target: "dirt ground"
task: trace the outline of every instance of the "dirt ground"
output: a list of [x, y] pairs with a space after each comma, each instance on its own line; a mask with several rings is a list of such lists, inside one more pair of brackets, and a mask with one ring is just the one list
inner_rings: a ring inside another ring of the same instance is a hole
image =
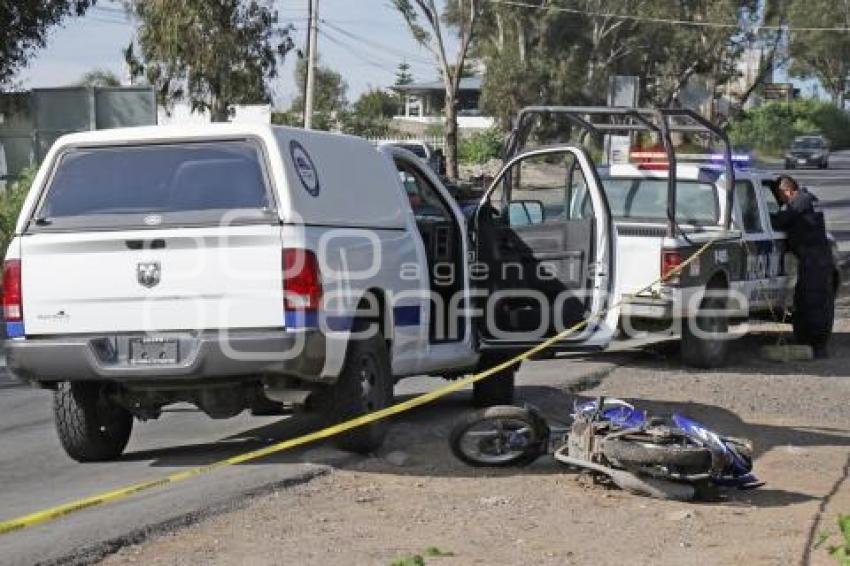
[[[779, 364], [758, 360], [757, 346], [775, 340], [775, 332], [754, 333], [736, 343], [731, 366], [721, 371], [698, 372], [681, 369], [671, 345], [610, 358], [619, 365], [597, 385], [581, 395], [603, 394], [628, 398], [655, 412], [683, 411], [723, 432], [753, 439], [757, 450], [755, 472], [767, 485], [752, 491], [727, 491], [720, 502], [692, 504], [652, 500], [592, 484], [587, 478], [544, 457], [528, 468], [501, 470], [470, 469], [452, 458], [445, 440], [452, 422], [466, 410], [458, 400], [445, 400], [451, 411], [422, 410], [395, 423], [382, 454], [351, 464], [301, 486], [257, 498], [250, 505], [140, 545], [125, 548], [105, 560], [105, 564], [366, 564], [389, 565], [408, 557], [406, 564], [657, 564], [834, 564], [823, 550], [811, 550], [819, 532], [835, 529], [836, 514], [850, 511], [850, 319], [837, 321], [833, 358], [824, 361]], [[566, 413], [574, 398], [556, 387], [524, 387], [520, 378], [519, 396], [554, 415]]]

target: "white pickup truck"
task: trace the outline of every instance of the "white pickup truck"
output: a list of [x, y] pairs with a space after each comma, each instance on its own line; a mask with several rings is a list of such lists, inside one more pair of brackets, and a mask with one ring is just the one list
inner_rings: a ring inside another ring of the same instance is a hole
[[[796, 278], [796, 259], [789, 249], [786, 234], [773, 228], [770, 215], [779, 209], [772, 191], [775, 176], [751, 168], [748, 156], [732, 154], [726, 133], [690, 110], [593, 107], [528, 107], [521, 112], [506, 147], [507, 157], [521, 150], [538, 119], [566, 118], [575, 131], [601, 139], [610, 135], [611, 164], [597, 169], [598, 181], [591, 184], [580, 169], [569, 172], [567, 205], [550, 205], [551, 214], [563, 214], [570, 220], [594, 217], [594, 200], [588, 195], [594, 184], [601, 185], [617, 233], [614, 276], [618, 318], [616, 324], [622, 336], [633, 337], [649, 332], [680, 335], [683, 363], [704, 369], [724, 365], [732, 336], [728, 331], [730, 324], [760, 317], [782, 323], [791, 309]], [[675, 151], [672, 135], [688, 136], [718, 150], [696, 154]], [[648, 284], [671, 272], [710, 241], [711, 247], [682, 271], [647, 289]], [[637, 134], [655, 136], [658, 146], [653, 150], [631, 150], [630, 144]], [[837, 250], [833, 239], [833, 287], [835, 294], [840, 286]], [[626, 141], [626, 147], [616, 147], [616, 138]]]
[[[72, 458], [82, 461], [115, 459], [126, 446], [134, 419], [156, 419], [164, 406], [183, 401], [195, 404], [213, 418], [229, 418], [248, 408], [264, 411], [270, 405], [306, 404], [333, 419], [342, 419], [390, 405], [396, 380], [415, 374], [461, 375], [549, 337], [560, 328], [601, 312], [612, 299], [615, 237], [605, 198], [589, 159], [580, 149], [566, 145], [513, 157], [495, 186], [504, 186], [506, 178], [539, 175], [547, 190], [534, 196], [564, 203], [566, 171], [578, 167], [586, 175], [593, 212], [580, 219], [546, 215], [536, 203], [519, 199], [498, 202], [491, 191], [472, 228], [432, 171], [414, 155], [392, 146], [377, 151], [365, 139], [268, 126], [213, 125], [188, 129], [162, 127], [112, 130], [67, 135], [55, 143], [42, 165], [25, 202], [5, 258], [3, 278], [7, 365], [22, 380], [54, 390], [54, 413], [61, 444]], [[475, 385], [474, 396], [478, 403], [510, 402], [513, 392], [513, 369]], [[603, 348], [614, 334], [615, 325], [602, 323], [561, 343], [558, 349]], [[378, 423], [354, 431], [340, 441], [347, 448], [369, 452], [381, 443], [386, 425]]]

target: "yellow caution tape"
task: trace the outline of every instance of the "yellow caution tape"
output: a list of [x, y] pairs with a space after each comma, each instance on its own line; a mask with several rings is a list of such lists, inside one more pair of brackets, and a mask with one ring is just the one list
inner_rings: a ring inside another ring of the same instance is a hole
[[[493, 367], [405, 401], [296, 438], [287, 440], [210, 464], [196, 467], [157, 479], [134, 484], [4, 521], [0, 522], [0, 535], [25, 529], [54, 520], [76, 512], [123, 499], [156, 488], [184, 481], [229, 466], [245, 463], [320, 440], [329, 438], [359, 427], [417, 408], [489, 377], [529, 358], [554, 345], [559, 341], [587, 326], [591, 320], [585, 319], [530, 349]], [[699, 257], [720, 238], [713, 238], [678, 266], [642, 289], [648, 289], [679, 273]], [[623, 304], [622, 300], [595, 315], [599, 318]]]

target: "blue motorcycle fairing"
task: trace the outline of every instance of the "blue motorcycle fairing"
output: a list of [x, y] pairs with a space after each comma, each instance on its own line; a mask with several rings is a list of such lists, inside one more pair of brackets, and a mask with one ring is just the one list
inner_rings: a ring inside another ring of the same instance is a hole
[[[744, 489], [764, 485], [751, 473], [752, 465], [750, 459], [744, 457], [720, 436], [697, 421], [675, 412], [670, 418], [670, 423], [685, 436], [694, 442], [709, 449], [712, 454], [712, 481], [718, 485], [738, 487]], [[618, 399], [609, 398], [604, 400], [601, 415], [602, 420], [610, 422], [614, 427], [622, 429], [641, 428], [647, 426], [649, 421], [645, 411], [638, 410], [628, 403]], [[599, 403], [595, 400], [574, 403], [574, 415], [585, 415], [597, 412]]]

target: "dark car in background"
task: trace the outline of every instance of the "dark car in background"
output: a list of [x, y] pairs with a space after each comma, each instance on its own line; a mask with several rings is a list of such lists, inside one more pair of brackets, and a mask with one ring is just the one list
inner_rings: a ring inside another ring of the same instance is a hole
[[792, 169], [799, 167], [810, 166], [825, 169], [829, 167], [829, 145], [827, 141], [823, 136], [817, 135], [808, 135], [806, 136], [799, 136], [794, 139], [790, 147], [785, 154], [785, 169]]

